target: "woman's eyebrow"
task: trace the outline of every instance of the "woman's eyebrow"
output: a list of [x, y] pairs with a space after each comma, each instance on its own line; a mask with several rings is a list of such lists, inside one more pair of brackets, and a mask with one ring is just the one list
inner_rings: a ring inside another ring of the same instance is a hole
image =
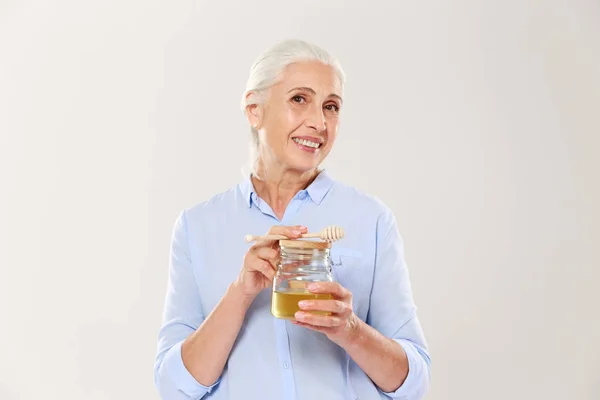
[[312, 88], [308, 87], [295, 87], [291, 89], [287, 92], [289, 93], [296, 90], [300, 90], [309, 92], [314, 95], [316, 95], [316, 93]]

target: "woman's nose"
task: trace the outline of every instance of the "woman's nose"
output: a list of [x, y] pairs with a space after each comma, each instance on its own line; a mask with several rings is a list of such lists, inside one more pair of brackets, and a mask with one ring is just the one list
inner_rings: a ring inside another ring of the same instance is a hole
[[326, 123], [325, 116], [322, 109], [319, 107], [313, 107], [307, 116], [306, 123], [307, 126], [314, 129], [318, 132], [323, 132], [326, 128]]

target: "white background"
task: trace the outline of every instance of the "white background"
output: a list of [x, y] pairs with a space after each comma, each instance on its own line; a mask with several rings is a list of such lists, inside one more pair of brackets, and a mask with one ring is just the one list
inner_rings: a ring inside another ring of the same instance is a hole
[[226, 2], [143, 0], [31, 1], [2, 0], [0, 12], [0, 399], [158, 399], [153, 383], [152, 370], [166, 284], [169, 240], [177, 212], [237, 183], [247, 155], [248, 126], [238, 108], [250, 66], [257, 55], [277, 40], [292, 37], [313, 41], [339, 56], [348, 76], [339, 140], [326, 165], [335, 177], [381, 198], [396, 214], [406, 246], [414, 293], [432, 356], [432, 384], [428, 400], [600, 399], [600, 311], [598, 246], [600, 241], [600, 3], [594, 0], [432, 1], [428, 2], [268, 1]]

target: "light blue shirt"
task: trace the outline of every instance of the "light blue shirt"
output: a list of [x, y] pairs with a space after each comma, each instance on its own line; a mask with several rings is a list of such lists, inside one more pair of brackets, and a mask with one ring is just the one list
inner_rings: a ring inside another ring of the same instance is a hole
[[[429, 387], [430, 360], [425, 339], [417, 316], [403, 250], [403, 245], [392, 211], [377, 199], [345, 184], [334, 180], [323, 170], [307, 189], [299, 191], [288, 206], [282, 219], [278, 219], [267, 203], [258, 197], [249, 178], [238, 185], [203, 202], [182, 210], [175, 223], [171, 246], [168, 284], [161, 328], [159, 332], [154, 378], [157, 389], [163, 400], [195, 399], [235, 400], [332, 400], [421, 399]], [[219, 301], [239, 273], [244, 255], [251, 245], [243, 240], [246, 234], [264, 234], [274, 225], [306, 225], [310, 232], [317, 232], [329, 225], [339, 225], [345, 230], [345, 238], [333, 244], [331, 251], [334, 278], [353, 293], [353, 310], [359, 318], [402, 346], [408, 356], [409, 374], [403, 385], [394, 393], [385, 393], [375, 385], [342, 348], [330, 341], [325, 335], [273, 317], [270, 312], [271, 292], [267, 289], [258, 295], [249, 310], [224, 370], [216, 383], [209, 387], [200, 385], [182, 363], [181, 342], [196, 330]]]

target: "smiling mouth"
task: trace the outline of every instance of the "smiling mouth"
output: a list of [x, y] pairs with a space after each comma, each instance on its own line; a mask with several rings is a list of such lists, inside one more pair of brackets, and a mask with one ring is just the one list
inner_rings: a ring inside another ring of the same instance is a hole
[[313, 142], [305, 139], [296, 138], [292, 138], [293, 141], [298, 144], [308, 147], [316, 149], [318, 149], [322, 144], [317, 142]]

